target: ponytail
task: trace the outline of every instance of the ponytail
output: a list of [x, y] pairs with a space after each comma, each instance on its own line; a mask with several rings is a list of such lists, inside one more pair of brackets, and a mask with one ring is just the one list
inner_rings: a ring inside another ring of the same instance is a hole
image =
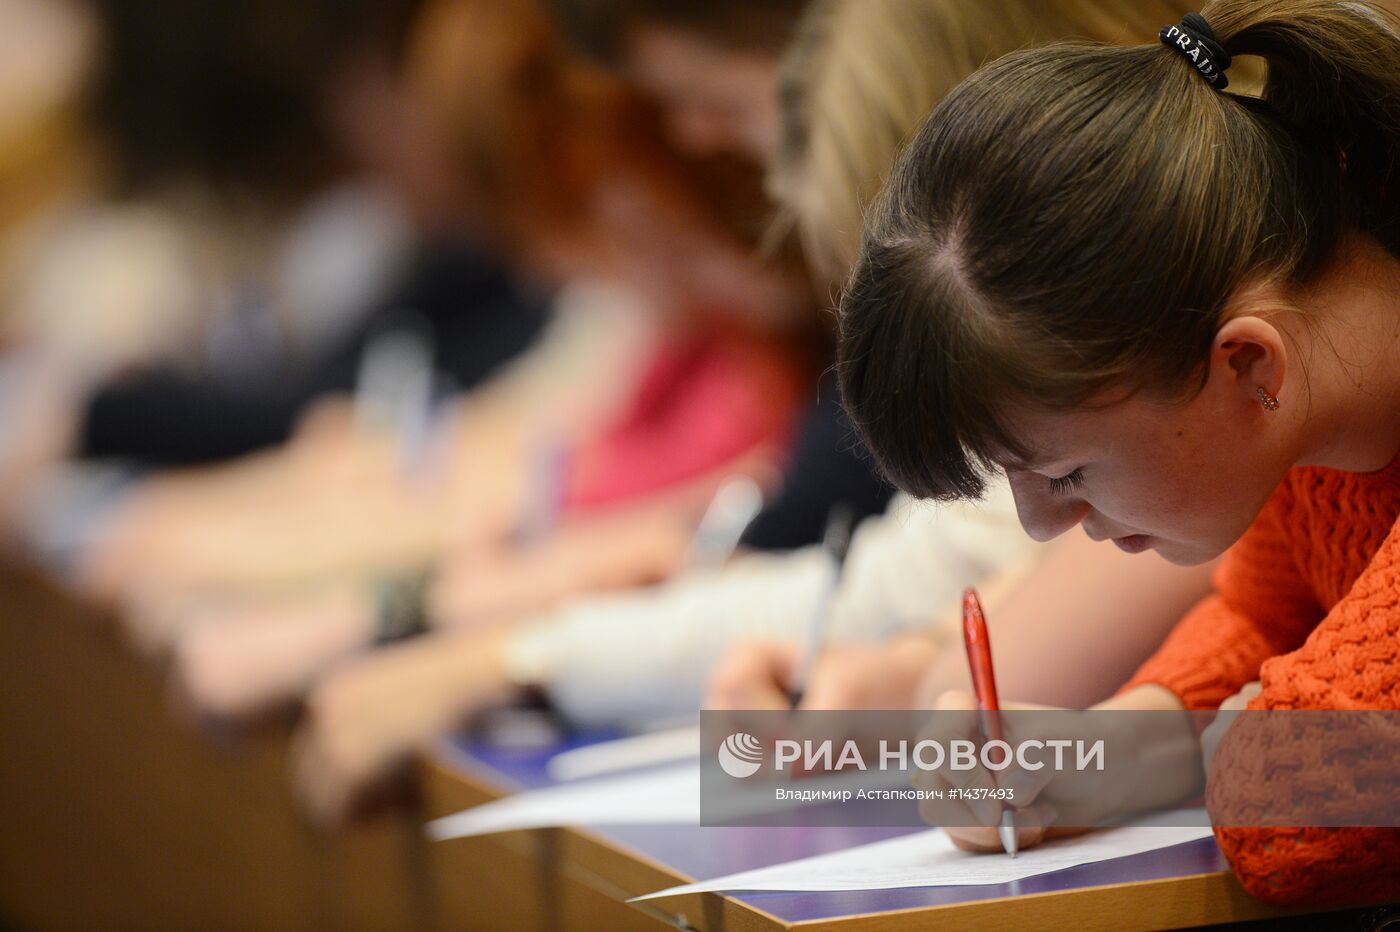
[[1267, 62], [1268, 76], [1262, 99], [1294, 133], [1304, 136], [1324, 158], [1334, 158], [1342, 176], [1347, 218], [1354, 227], [1373, 236], [1395, 254], [1400, 256], [1400, 58], [1396, 58], [1400, 35], [1396, 20], [1374, 4], [1340, 0], [1215, 0], [1202, 11], [1231, 56], [1257, 56]]

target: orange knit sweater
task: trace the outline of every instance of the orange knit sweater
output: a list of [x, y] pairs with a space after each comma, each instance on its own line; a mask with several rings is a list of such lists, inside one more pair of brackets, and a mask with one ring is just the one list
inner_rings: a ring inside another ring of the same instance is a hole
[[[1128, 687], [1155, 682], [1173, 691], [1189, 709], [1212, 709], [1257, 678], [1263, 687], [1250, 709], [1400, 709], [1400, 458], [1377, 473], [1357, 474], [1319, 468], [1292, 469], [1245, 536], [1228, 553], [1216, 575], [1216, 591], [1184, 617], [1159, 651], [1135, 674]], [[1400, 898], [1400, 828], [1255, 828], [1217, 827], [1217, 840], [1244, 886], [1257, 897], [1279, 903], [1374, 902]]]

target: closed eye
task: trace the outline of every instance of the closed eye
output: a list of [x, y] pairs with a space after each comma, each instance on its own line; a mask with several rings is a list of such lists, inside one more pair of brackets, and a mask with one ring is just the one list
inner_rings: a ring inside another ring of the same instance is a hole
[[1071, 494], [1083, 484], [1083, 471], [1081, 467], [1062, 477], [1049, 479], [1051, 493], [1060, 496]]

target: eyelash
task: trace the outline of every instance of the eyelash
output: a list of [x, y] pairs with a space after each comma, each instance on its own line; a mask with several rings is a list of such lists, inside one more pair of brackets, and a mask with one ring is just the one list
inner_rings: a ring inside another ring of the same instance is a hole
[[1079, 468], [1062, 477], [1049, 479], [1050, 489], [1053, 495], [1067, 495], [1078, 489], [1083, 484], [1083, 469]]

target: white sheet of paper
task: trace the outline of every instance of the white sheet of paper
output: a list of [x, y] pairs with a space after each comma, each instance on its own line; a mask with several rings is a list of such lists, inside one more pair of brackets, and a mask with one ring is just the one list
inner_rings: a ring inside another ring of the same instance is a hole
[[700, 733], [698, 725], [684, 727], [632, 736], [577, 748], [554, 755], [547, 764], [549, 774], [556, 780], [569, 781], [666, 762], [698, 757], [700, 750]]
[[[677, 761], [637, 771], [569, 782], [541, 789], [522, 792], [428, 822], [426, 832], [435, 840], [520, 830], [573, 825], [644, 825], [649, 824], [700, 825], [700, 763], [695, 753]], [[733, 790], [725, 808], [730, 818], [771, 814], [787, 809], [799, 809], [811, 804], [800, 800], [775, 801], [769, 786], [761, 783]], [[835, 776], [808, 781], [813, 789], [846, 787], [852, 778]], [[888, 771], [889, 786], [907, 784], [907, 779], [897, 771]], [[884, 786], [878, 780], [874, 783], [861, 776], [863, 785]], [[699, 741], [697, 732], [687, 737]]]
[[615, 777], [581, 781], [516, 794], [435, 820], [425, 826], [430, 837], [437, 840], [518, 830], [582, 824], [605, 825], [662, 824], [698, 825], [700, 820], [700, 770], [695, 760], [687, 760], [668, 766]]
[[1206, 837], [1213, 831], [1207, 826], [1186, 827], [1148, 824], [1099, 831], [1059, 840], [1023, 851], [1014, 859], [1002, 854], [972, 854], [956, 850], [947, 834], [936, 829], [669, 889], [638, 897], [634, 901], [708, 891], [762, 891], [825, 892], [929, 886], [1005, 883], [1074, 866], [1130, 855]]

